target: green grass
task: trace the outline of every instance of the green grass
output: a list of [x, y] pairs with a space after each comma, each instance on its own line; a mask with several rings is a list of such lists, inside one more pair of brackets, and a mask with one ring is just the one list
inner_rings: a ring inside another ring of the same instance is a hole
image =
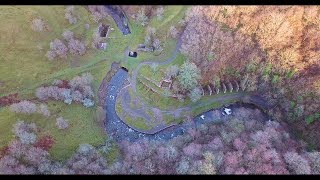
[[[0, 6], [0, 19], [2, 23], [0, 30], [1, 35], [0, 38], [0, 69], [1, 75], [0, 82], [4, 84], [0, 88], [0, 97], [13, 93], [19, 93], [20, 98], [35, 98], [34, 92], [36, 88], [45, 84], [49, 84], [55, 79], [70, 79], [79, 74], [86, 72], [90, 72], [94, 77], [93, 87], [95, 95], [95, 100], [97, 104], [97, 94], [98, 88], [102, 80], [109, 69], [112, 62], [121, 62], [121, 65], [131, 70], [141, 61], [146, 59], [163, 60], [169, 57], [172, 53], [176, 44], [176, 40], [171, 39], [165, 36], [170, 26], [178, 21], [182, 18], [186, 8], [181, 6], [170, 6], [166, 7], [164, 19], [161, 23], [151, 19], [152, 23], [156, 26], [159, 38], [163, 44], [164, 51], [161, 55], [157, 56], [151, 53], [140, 53], [137, 59], [129, 60], [124, 51], [128, 45], [130, 49], [136, 48], [139, 43], [143, 43], [146, 30], [147, 29], [130, 20], [130, 27], [132, 34], [123, 36], [110, 16], [107, 17], [103, 22], [111, 25], [115, 29], [109, 33], [106, 50], [102, 51], [91, 48], [93, 33], [96, 29], [98, 24], [94, 22], [89, 12], [82, 6], [75, 6], [75, 13], [79, 15], [78, 22], [72, 26], [64, 17], [65, 11], [65, 6]], [[48, 104], [52, 117], [46, 118], [40, 115], [30, 115], [16, 114], [9, 111], [7, 107], [0, 109], [0, 148], [5, 146], [13, 139], [12, 126], [19, 119], [29, 122], [35, 122], [41, 130], [40, 134], [50, 134], [57, 142], [49, 152], [54, 159], [64, 161], [77, 149], [79, 144], [84, 143], [95, 145], [103, 144], [107, 137], [95, 117], [96, 106], [88, 109], [79, 104], [75, 104], [67, 105], [61, 102], [55, 101], [49, 101]], [[76, 62], [79, 67], [72, 67], [70, 63], [76, 58], [70, 55], [64, 60], [50, 61], [44, 56], [49, 47], [49, 43], [56, 38], [62, 39], [61, 33], [67, 29], [72, 30], [77, 38], [85, 42], [87, 49], [86, 54], [77, 58]], [[35, 32], [31, 29], [31, 21], [35, 18], [41, 18], [46, 21], [49, 27], [49, 31]], [[55, 118], [61, 116], [70, 120], [70, 127], [67, 131], [59, 130], [55, 127]], [[137, 127], [144, 128], [149, 128], [142, 119], [138, 119], [133, 122]], [[118, 153], [116, 149], [111, 154], [110, 160], [115, 158]], [[90, 28], [85, 31], [84, 24], [89, 24]], [[42, 46], [42, 50], [38, 49], [38, 46]]]
[[[207, 101], [215, 97], [216, 98], [220, 96], [222, 96], [227, 94], [231, 94], [233, 93], [228, 93], [222, 94], [222, 93], [217, 95], [211, 96], [203, 96], [200, 100], [196, 102], [191, 104], [192, 112], [192, 116], [194, 117], [202, 113], [210, 110], [210, 109], [222, 107], [224, 105], [233, 103], [237, 101], [236, 99], [232, 100], [228, 100], [228, 99], [223, 101], [223, 103], [221, 102], [215, 102], [211, 103]], [[198, 106], [201, 104], [205, 104], [206, 105]]]
[[[188, 7], [186, 6], [165, 6], [164, 11], [163, 19], [160, 21], [155, 17], [151, 19], [148, 26], [156, 28], [156, 37], [161, 41], [163, 49], [164, 49], [162, 53], [158, 56], [152, 53], [143, 52], [139, 52], [137, 58], [132, 58], [128, 57], [123, 60], [121, 65], [131, 70], [135, 68], [141, 60], [164, 60], [171, 56], [174, 49], [176, 45], [176, 40], [172, 39], [167, 36], [169, 28], [173, 25], [177, 25], [179, 21], [183, 18]], [[146, 27], [141, 26], [141, 25], [136, 23], [131, 17], [129, 17], [130, 23], [129, 23], [131, 30], [132, 34], [126, 35], [130, 40], [128, 46], [130, 50], [135, 50], [139, 44], [144, 43], [144, 39], [146, 34]], [[132, 37], [133, 35], [134, 33], [134, 37]]]
[[[47, 134], [52, 136], [55, 140], [55, 144], [50, 151], [50, 155], [51, 155], [53, 159], [62, 161], [66, 159], [78, 148], [79, 144], [84, 143], [89, 143], [93, 145], [98, 145], [104, 143], [106, 136], [103, 130], [96, 124], [99, 122], [95, 122], [92, 117], [95, 117], [95, 108], [85, 108], [80, 104], [74, 104], [68, 105], [61, 102], [53, 101], [49, 101], [48, 105], [49, 109], [53, 115], [48, 118], [38, 114], [27, 115], [23, 114], [17, 114], [10, 111], [7, 107], [0, 109], [0, 130], [1, 128], [0, 134], [1, 138], [0, 142], [2, 147], [12, 140], [13, 134], [11, 130], [13, 126], [17, 120], [23, 120], [27, 122], [32, 122], [36, 123], [40, 130], [39, 136]], [[69, 128], [65, 130], [60, 130], [55, 126], [56, 121], [55, 119], [60, 116], [69, 120]]]
[[138, 117], [134, 119], [129, 115], [128, 114], [125, 118], [126, 123], [127, 123], [138, 129], [145, 130], [149, 130], [153, 127], [148, 126], [144, 119], [140, 117]]
[[188, 7], [189, 6], [165, 6], [164, 9], [163, 19], [159, 21], [157, 18], [154, 18], [150, 21], [149, 26], [156, 28], [157, 32], [156, 33], [159, 38], [167, 36], [168, 29], [173, 25], [176, 26], [181, 19], [183, 18]]
[[[7, 55], [1, 57], [1, 65], [0, 67], [5, 86], [0, 88], [0, 96], [16, 91], [20, 91], [28, 87], [32, 86], [35, 82], [39, 83], [49, 78], [58, 71], [66, 70], [70, 68], [70, 61], [75, 57], [68, 56], [67, 60], [60, 60], [51, 62], [44, 56], [49, 46], [49, 42], [56, 38], [62, 39], [61, 34], [65, 29], [73, 29], [76, 37], [80, 37], [77, 33], [84, 29], [84, 24], [87, 23], [91, 24], [91, 30], [88, 30], [88, 37], [85, 36], [80, 39], [84, 40], [88, 45], [92, 38], [89, 32], [95, 29], [96, 25], [89, 23], [88, 13], [83, 7], [76, 7], [76, 10], [82, 17], [76, 25], [70, 25], [64, 17], [64, 6], [10, 6], [4, 6], [0, 8], [0, 20], [5, 24], [0, 27], [1, 34], [0, 52]], [[51, 31], [35, 32], [31, 29], [30, 24], [33, 18], [40, 17], [47, 21]], [[97, 52], [96, 50], [88, 49], [86, 54], [78, 59], [80, 65], [84, 65], [88, 63]], [[36, 47], [40, 44], [44, 49], [40, 50]]]
[[173, 115], [171, 115], [165, 114], [164, 116], [165, 124], [168, 125], [175, 123], [177, 123], [178, 124], [183, 122], [183, 117], [175, 118], [174, 119]]
[[174, 98], [172, 98], [166, 97], [157, 93], [152, 92], [150, 89], [148, 92], [146, 88], [142, 83], [138, 82], [137, 83], [137, 88], [138, 94], [144, 102], [153, 107], [156, 107], [163, 110], [168, 110], [174, 108], [176, 108], [187, 105], [191, 102], [189, 101], [191, 100], [187, 99], [183, 102], [181, 102], [178, 100]]
[[222, 104], [217, 102], [212, 102], [214, 103], [210, 103], [204, 106], [197, 107], [192, 109], [192, 113], [193, 117], [194, 117], [213, 108], [217, 108], [222, 106]]
[[316, 120], [320, 120], [320, 112], [319, 112], [312, 114], [308, 116], [307, 116], [305, 120], [308, 125], [312, 123]]
[[154, 80], [154, 81], [159, 83], [165, 76], [165, 74], [164, 73], [169, 66], [177, 65], [178, 67], [181, 66], [186, 59], [186, 57], [180, 53], [179, 53], [176, 58], [172, 63], [166, 65], [158, 66], [157, 67], [156, 71], [153, 71], [151, 67], [146, 65], [146, 66], [141, 67], [139, 71], [139, 74], [150, 79]]
[[[5, 23], [0, 27], [1, 37], [0, 52], [7, 55], [1, 57], [1, 81], [5, 84], [0, 89], [0, 96], [4, 96], [11, 93], [18, 92], [21, 98], [34, 98], [35, 89], [43, 84], [49, 84], [55, 79], [70, 79], [83, 72], [90, 72], [94, 77], [93, 87], [96, 96], [98, 88], [110, 65], [114, 61], [120, 61], [123, 57], [121, 48], [129, 39], [124, 38], [120, 39], [109, 39], [107, 43], [112, 44], [106, 51], [101, 51], [90, 49], [93, 31], [96, 30], [97, 24], [90, 22], [91, 15], [82, 7], [76, 6], [76, 11], [81, 17], [75, 25], [70, 25], [64, 17], [64, 6], [2, 6], [0, 9], [0, 20]], [[55, 138], [56, 142], [50, 153], [54, 159], [61, 160], [68, 158], [81, 143], [89, 143], [93, 145], [97, 145], [103, 143], [106, 137], [101, 127], [95, 121], [95, 107], [88, 109], [78, 104], [67, 105], [63, 103], [55, 101], [49, 101], [49, 106], [52, 116], [49, 118], [45, 118], [39, 115], [31, 115], [15, 114], [11, 112], [6, 108], [1, 108], [0, 111], [1, 136], [0, 147], [7, 145], [12, 140], [13, 136], [11, 129], [14, 123], [19, 119], [35, 122], [43, 132], [51, 135]], [[87, 46], [87, 54], [78, 58], [79, 68], [70, 67], [70, 63], [73, 57], [69, 56], [66, 60], [60, 60], [51, 62], [46, 59], [45, 54], [49, 46], [49, 42], [56, 38], [61, 38], [61, 34], [65, 29], [69, 29], [73, 31], [76, 37], [84, 41]], [[38, 32], [31, 31], [30, 24], [34, 17], [39, 17], [44, 19], [50, 27], [50, 31]], [[71, 125], [70, 129], [63, 131], [58, 130], [55, 126], [55, 117], [62, 116], [70, 120]], [[110, 34], [112, 36], [122, 34], [116, 27]], [[104, 20], [115, 28], [115, 23], [109, 19]], [[90, 24], [90, 29], [85, 32], [84, 25], [86, 23]], [[38, 45], [43, 46], [43, 50], [36, 49]]]
[[142, 67], [141, 68], [139, 72], [143, 77], [146, 77], [153, 80], [158, 83], [160, 83], [164, 76], [163, 72], [161, 71], [159, 65], [155, 71], [154, 72], [150, 66], [144, 66]]
[[[170, 98], [151, 91], [145, 91], [147, 90], [145, 86], [137, 80], [137, 90], [138, 94], [148, 105], [159, 108], [165, 110], [169, 109], [176, 108], [190, 104], [190, 100], [187, 98], [184, 102], [180, 102], [180, 101], [174, 98]], [[166, 68], [173, 65], [181, 66], [185, 61], [186, 57], [180, 53], [179, 53], [175, 59], [169, 64], [161, 66], [158, 66], [158, 72], [154, 74], [149, 66], [142, 66], [139, 72], [139, 76], [143, 76], [153, 80], [157, 82], [161, 80], [162, 79], [164, 75], [161, 71], [165, 71]], [[144, 81], [144, 83], [146, 83], [151, 86], [163, 93], [164, 91], [163, 89], [158, 87], [153, 84], [148, 82], [149, 81]]]
[[116, 106], [115, 110], [116, 108], [116, 113], [121, 116], [123, 113], [123, 109], [122, 109], [120, 101], [116, 101]]
[[[125, 114], [121, 106], [121, 103], [118, 99], [116, 102], [116, 112], [120, 118], [126, 122], [128, 124], [138, 129], [144, 130], [148, 130], [152, 128], [152, 126], [149, 126], [145, 121], [143, 118], [138, 117], [135, 119], [132, 118], [130, 114]], [[134, 97], [133, 95], [132, 99]]]

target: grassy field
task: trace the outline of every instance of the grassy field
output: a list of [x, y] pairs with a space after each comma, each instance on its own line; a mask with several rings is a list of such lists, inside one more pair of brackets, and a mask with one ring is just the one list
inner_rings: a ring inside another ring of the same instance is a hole
[[[60, 60], [51, 62], [46, 59], [45, 54], [49, 46], [49, 42], [56, 38], [62, 39], [61, 34], [64, 30], [69, 29], [73, 31], [76, 37], [84, 41], [89, 47], [92, 37], [92, 33], [98, 25], [91, 23], [89, 13], [82, 7], [76, 6], [76, 13], [81, 17], [75, 25], [70, 25], [64, 17], [64, 6], [2, 6], [0, 9], [0, 20], [5, 24], [0, 27], [1, 37], [0, 51], [2, 55], [0, 69], [2, 73], [0, 80], [5, 85], [0, 88], [0, 96], [16, 92], [23, 98], [34, 98], [34, 92], [37, 87], [43, 84], [49, 83], [55, 78], [70, 79], [81, 72], [91, 72], [95, 78], [94, 87], [95, 92], [110, 64], [104, 57], [107, 52], [103, 52], [88, 48], [87, 53], [83, 56], [78, 58], [78, 63], [80, 67], [76, 68], [71, 67], [70, 64], [74, 57], [69, 56], [66, 60]], [[89, 143], [93, 145], [103, 144], [106, 138], [105, 134], [95, 121], [95, 108], [86, 109], [81, 105], [77, 104], [67, 105], [63, 103], [49, 100], [48, 104], [52, 117], [46, 118], [40, 115], [30, 115], [16, 114], [9, 111], [7, 107], [0, 109], [0, 147], [5, 146], [13, 137], [11, 130], [14, 123], [18, 120], [24, 120], [28, 122], [35, 122], [41, 131], [40, 135], [45, 134], [51, 135], [55, 139], [55, 143], [50, 153], [53, 158], [57, 160], [64, 160], [70, 156], [80, 143]], [[43, 18], [48, 26], [48, 31], [38, 32], [34, 32], [31, 28], [31, 21], [35, 18]], [[55, 118], [61, 116], [69, 120], [70, 127], [67, 131], [59, 130], [55, 127]], [[85, 32], [84, 24], [89, 23], [91, 28]]]
[[[112, 62], [121, 62], [121, 65], [131, 70], [141, 61], [147, 59], [164, 59], [170, 56], [177, 41], [169, 38], [165, 34], [169, 26], [182, 18], [185, 8], [181, 6], [169, 6], [165, 8], [164, 20], [160, 21], [152, 18], [150, 25], [157, 28], [157, 36], [163, 43], [164, 51], [159, 57], [151, 53], [140, 53], [137, 59], [128, 59], [124, 53], [126, 48], [132, 49], [136, 48], [138, 44], [143, 43], [147, 27], [143, 27], [130, 19], [130, 27], [132, 34], [123, 36], [110, 16], [103, 21], [115, 29], [109, 33], [107, 44], [107, 49], [102, 51], [91, 48], [91, 44], [94, 32], [96, 31], [98, 24], [94, 22], [90, 13], [82, 6], [75, 6], [75, 12], [78, 17], [78, 22], [72, 26], [64, 17], [65, 11], [65, 6], [0, 6], [0, 21], [4, 23], [0, 28], [0, 66], [1, 76], [0, 97], [13, 93], [19, 93], [19, 96], [24, 99], [35, 98], [35, 89], [40, 86], [45, 84], [49, 84], [55, 79], [70, 79], [79, 74], [85, 72], [89, 72], [94, 76], [94, 80], [93, 84], [95, 95], [102, 80], [109, 69]], [[103, 144], [107, 137], [104, 131], [96, 120], [96, 106], [92, 108], [85, 108], [79, 104], [67, 105], [61, 102], [53, 101], [48, 101], [47, 103], [52, 114], [50, 118], [45, 118], [40, 115], [30, 115], [16, 114], [9, 111], [7, 107], [0, 108], [0, 148], [6, 146], [13, 137], [11, 130], [14, 123], [18, 120], [24, 120], [28, 122], [34, 122], [40, 127], [41, 131], [40, 135], [47, 134], [52, 135], [56, 142], [50, 152], [51, 155], [54, 159], [63, 161], [70, 156], [80, 143], [89, 143], [93, 145]], [[49, 43], [56, 38], [62, 39], [61, 33], [68, 29], [73, 31], [78, 39], [84, 41], [87, 47], [86, 54], [80, 57], [76, 57], [69, 55], [67, 59], [63, 60], [50, 61], [44, 56], [49, 47]], [[44, 20], [48, 26], [47, 30], [40, 32], [36, 32], [31, 29], [31, 23], [34, 18], [40, 18]], [[70, 127], [67, 131], [59, 130], [55, 127], [55, 119], [60, 116], [70, 120]], [[118, 153], [115, 149], [109, 159], [109, 162]], [[138, 120], [138, 125], [142, 128], [146, 128], [146, 126]], [[84, 24], [89, 24], [90, 28], [86, 30]], [[72, 66], [71, 62], [76, 62], [76, 66]]]

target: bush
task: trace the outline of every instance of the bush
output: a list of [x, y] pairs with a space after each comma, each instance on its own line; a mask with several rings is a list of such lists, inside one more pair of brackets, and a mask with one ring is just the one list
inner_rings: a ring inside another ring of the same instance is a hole
[[72, 102], [71, 90], [70, 89], [66, 89], [68, 90], [63, 91], [62, 95], [64, 96], [64, 103], [69, 104], [69, 106]]
[[90, 24], [85, 24], [84, 26], [87, 31], [90, 27]]
[[50, 86], [46, 87], [40, 87], [36, 89], [36, 97], [40, 99], [41, 100], [47, 100], [51, 98], [55, 100], [64, 100], [64, 91], [65, 91], [69, 90], [65, 88], [60, 88], [56, 86]]
[[73, 100], [74, 101], [80, 103], [84, 103], [82, 104], [86, 107], [90, 107], [94, 105], [94, 101], [90, 98], [94, 97], [94, 93], [91, 86], [93, 80], [93, 76], [89, 73], [84, 73], [80, 76], [76, 76], [72, 79], [70, 81], [62, 80], [57, 80], [52, 83], [56, 86], [41, 87], [37, 88], [36, 92], [36, 96], [41, 100], [46, 100], [51, 99], [63, 101], [67, 104], [71, 104]]
[[47, 50], [46, 56], [50, 61], [54, 60], [57, 56], [57, 55], [54, 51], [50, 50], [48, 52]]
[[0, 106], [4, 106], [11, 105], [11, 104], [20, 102], [19, 98], [18, 97], [18, 93], [13, 93], [15, 94], [10, 94], [6, 96], [2, 96], [0, 99]]
[[156, 51], [157, 50], [161, 49], [161, 43], [159, 39], [154, 39], [153, 43], [152, 44]]
[[24, 122], [25, 121], [18, 121], [14, 126], [13, 131], [16, 137], [18, 137], [21, 142], [21, 143], [26, 144], [32, 144], [36, 142], [36, 138], [37, 138], [35, 133], [34, 133], [37, 129], [36, 130], [36, 125], [33, 123], [29, 124]]
[[155, 38], [156, 29], [152, 27], [147, 27], [147, 30], [146, 35], [144, 40], [144, 44], [148, 47], [148, 46], [152, 46], [153, 44], [153, 42]]
[[154, 63], [153, 62], [150, 66], [151, 69], [154, 74], [157, 72], [158, 68], [158, 64]]
[[59, 58], [66, 59], [67, 57], [68, 49], [66, 45], [60, 40], [58, 39], [53, 40], [55, 41], [50, 42], [50, 50], [46, 53], [48, 54], [46, 54], [49, 59], [49, 60], [53, 60], [54, 58], [58, 56]]
[[107, 16], [107, 13], [105, 7], [102, 5], [89, 5], [88, 8], [91, 13], [93, 16], [94, 21], [97, 22], [98, 22], [103, 19]]
[[136, 18], [137, 22], [141, 24], [142, 26], [146, 26], [148, 23], [148, 17], [146, 15], [144, 10], [143, 9], [139, 10], [139, 11], [136, 16]]
[[39, 113], [47, 117], [49, 117], [51, 113], [50, 112], [47, 106], [48, 105], [42, 104], [41, 103], [38, 109], [38, 113]]
[[79, 90], [75, 90], [75, 92], [74, 90], [72, 94], [71, 97], [72, 95], [72, 100], [76, 102], [80, 102], [84, 99], [83, 95]]
[[69, 41], [74, 38], [74, 33], [72, 31], [68, 30], [64, 31], [62, 35], [65, 40], [68, 41]]
[[33, 19], [32, 22], [31, 26], [32, 30], [39, 32], [40, 32], [44, 30], [46, 25], [45, 24], [45, 23], [42, 19], [36, 18], [37, 19]]
[[84, 73], [80, 76], [77, 76], [70, 80], [69, 85], [70, 83], [71, 89], [75, 89], [83, 87], [87, 85], [90, 85], [91, 84], [93, 80], [93, 76], [89, 73]]
[[176, 65], [171, 65], [173, 66], [169, 66], [166, 70], [166, 74], [168, 78], [175, 77], [177, 76], [179, 71], [179, 67]]
[[189, 96], [192, 102], [195, 102], [201, 99], [202, 96], [202, 92], [200, 88], [198, 87], [197, 87], [192, 90], [191, 91], [189, 94]]
[[82, 101], [83, 105], [84, 106], [88, 108], [94, 106], [94, 104], [93, 100], [86, 98]]
[[46, 151], [50, 150], [53, 145], [55, 142], [52, 136], [48, 135], [46, 135], [42, 137], [38, 139], [39, 140], [35, 143], [35, 147], [41, 148], [42, 149]]
[[73, 38], [69, 40], [68, 45], [69, 50], [72, 55], [80, 55], [80, 56], [84, 55], [86, 51], [86, 47], [85, 47], [84, 43], [76, 39], [73, 39]]
[[163, 18], [164, 9], [163, 6], [161, 6], [157, 8], [156, 11], [156, 15], [158, 20], [162, 20]]
[[56, 125], [58, 129], [67, 129], [69, 127], [68, 120], [65, 119], [61, 117], [60, 117], [56, 119]]
[[76, 153], [68, 160], [65, 167], [71, 170], [72, 174], [106, 174], [108, 173], [107, 168], [107, 162], [97, 150], [90, 145], [86, 144], [81, 144], [78, 149]]
[[74, 10], [74, 6], [67, 6], [65, 10], [65, 18], [70, 22], [68, 23], [73, 24], [77, 23], [77, 18], [75, 17]]
[[20, 103], [15, 103], [11, 105], [10, 106], [10, 110], [13, 112], [18, 113], [22, 113], [31, 114], [36, 112], [37, 110], [36, 104], [32, 102], [24, 100], [25, 101], [18, 102]]

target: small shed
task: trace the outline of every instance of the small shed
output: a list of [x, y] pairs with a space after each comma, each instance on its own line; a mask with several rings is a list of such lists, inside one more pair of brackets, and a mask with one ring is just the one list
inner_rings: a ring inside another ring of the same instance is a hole
[[160, 87], [166, 87], [170, 89], [171, 89], [172, 81], [171, 79], [163, 79], [160, 84]]
[[101, 23], [98, 28], [98, 32], [101, 38], [102, 37], [107, 37], [107, 36], [109, 29], [109, 25], [106, 25]]

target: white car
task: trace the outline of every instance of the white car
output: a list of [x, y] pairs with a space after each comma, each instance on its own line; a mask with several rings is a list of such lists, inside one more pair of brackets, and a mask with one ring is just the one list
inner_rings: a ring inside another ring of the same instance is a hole
[[228, 115], [229, 115], [233, 112], [230, 111], [232, 110], [228, 108], [224, 108], [224, 112]]
[[201, 117], [200, 115], [201, 119], [203, 119], [204, 121], [205, 115], [201, 115]]
[[115, 97], [112, 95], [108, 96], [110, 97], [110, 99], [114, 100]]

